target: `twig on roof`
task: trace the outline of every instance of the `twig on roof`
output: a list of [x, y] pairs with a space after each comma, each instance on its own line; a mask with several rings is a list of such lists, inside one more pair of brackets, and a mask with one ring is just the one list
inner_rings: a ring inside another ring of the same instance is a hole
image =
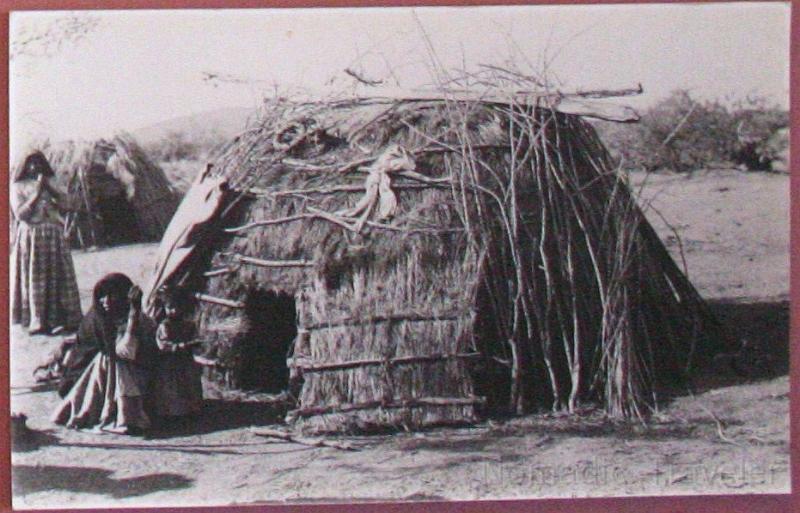
[[345, 73], [361, 83], [370, 86], [377, 86], [383, 84], [383, 80], [376, 80], [368, 79], [353, 70], [349, 68], [345, 68], [344, 71]]
[[[279, 198], [289, 196], [303, 196], [315, 194], [324, 195], [343, 193], [363, 193], [367, 188], [363, 185], [337, 186], [325, 188], [314, 188], [286, 190], [272, 190], [260, 188], [252, 188], [248, 191], [255, 196], [262, 196]], [[430, 183], [425, 183], [421, 184], [392, 184], [392, 190], [426, 190], [431, 188], [442, 187], [442, 184]]]
[[479, 64], [478, 66], [487, 70], [493, 71], [517, 79], [543, 87], [545, 86], [539, 79], [531, 75], [524, 74], [520, 72], [508, 69], [493, 65], [487, 64]]
[[338, 225], [346, 229], [355, 233], [359, 233], [360, 232], [355, 225], [351, 224], [351, 222], [345, 218], [341, 217], [329, 212], [309, 206], [308, 210], [317, 217], [321, 218]]

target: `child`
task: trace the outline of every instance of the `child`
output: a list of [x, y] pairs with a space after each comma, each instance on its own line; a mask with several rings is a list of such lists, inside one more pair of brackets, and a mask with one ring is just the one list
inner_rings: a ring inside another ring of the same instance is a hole
[[153, 409], [155, 414], [162, 417], [179, 417], [198, 413], [202, 407], [202, 394], [201, 373], [199, 367], [194, 361], [192, 351], [194, 345], [195, 329], [193, 322], [185, 318], [189, 305], [189, 296], [180, 290], [162, 291], [163, 317], [157, 329], [156, 340], [159, 350], [159, 355], [156, 361], [153, 396]]

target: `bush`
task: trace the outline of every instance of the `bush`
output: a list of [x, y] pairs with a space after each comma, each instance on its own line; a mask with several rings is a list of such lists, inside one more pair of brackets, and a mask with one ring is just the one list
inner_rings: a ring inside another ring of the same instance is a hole
[[190, 135], [188, 132], [173, 130], [157, 141], [147, 144], [145, 148], [151, 158], [158, 162], [172, 162], [190, 160], [201, 160], [207, 158], [210, 153], [225, 140], [223, 136], [212, 131], [206, 133]]
[[188, 190], [198, 173], [205, 169], [206, 164], [203, 160], [191, 159], [181, 160], [162, 161], [160, 164], [163, 171], [174, 188], [181, 194], [185, 194]]
[[632, 125], [601, 124], [598, 128], [610, 151], [623, 168], [630, 170], [643, 169], [649, 171], [668, 170], [687, 172], [721, 163], [743, 164], [752, 170], [768, 164], [769, 157], [764, 150], [769, 139], [775, 131], [783, 126], [788, 126], [788, 112], [769, 106], [763, 98], [753, 97], [727, 105], [714, 101], [695, 101], [687, 90], [677, 90], [643, 113], [639, 123]]

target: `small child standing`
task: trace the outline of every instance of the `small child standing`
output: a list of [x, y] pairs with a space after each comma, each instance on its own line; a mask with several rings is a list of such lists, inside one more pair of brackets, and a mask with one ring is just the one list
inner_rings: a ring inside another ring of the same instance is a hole
[[199, 413], [202, 407], [202, 388], [200, 367], [193, 360], [192, 348], [196, 330], [193, 322], [185, 318], [189, 305], [189, 296], [180, 290], [169, 290], [162, 293], [163, 314], [156, 333], [156, 340], [159, 350], [155, 368], [153, 399], [153, 409], [155, 414], [162, 417], [178, 417]]

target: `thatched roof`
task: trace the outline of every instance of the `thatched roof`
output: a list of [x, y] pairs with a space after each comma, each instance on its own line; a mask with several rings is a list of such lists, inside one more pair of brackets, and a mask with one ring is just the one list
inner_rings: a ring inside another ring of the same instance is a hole
[[195, 291], [200, 302], [195, 313], [208, 347], [223, 352], [254, 337], [269, 341], [270, 325], [259, 324], [263, 313], [253, 299], [267, 290], [294, 296], [297, 312], [291, 364], [305, 376], [295, 417], [314, 429], [340, 429], [358, 425], [418, 425], [472, 419], [478, 410], [528, 411], [536, 405], [574, 410], [583, 401], [599, 402], [617, 416], [643, 415], [670, 384], [684, 384], [701, 336], [713, 327], [699, 296], [679, 270], [636, 205], [624, 181], [618, 177], [593, 129], [578, 116], [547, 105], [468, 99], [367, 99], [322, 103], [278, 102], [261, 123], [232, 142], [193, 187], [196, 207], [175, 218], [164, 241], [154, 284], [179, 284]]
[[76, 247], [84, 247], [129, 242], [160, 240], [180, 200], [179, 196], [170, 185], [162, 170], [150, 160], [138, 144], [130, 136], [122, 134], [109, 140], [83, 141], [68, 141], [45, 144], [42, 149], [54, 169], [60, 188], [67, 191], [72, 203], [79, 210], [68, 217], [68, 228], [72, 245]]

